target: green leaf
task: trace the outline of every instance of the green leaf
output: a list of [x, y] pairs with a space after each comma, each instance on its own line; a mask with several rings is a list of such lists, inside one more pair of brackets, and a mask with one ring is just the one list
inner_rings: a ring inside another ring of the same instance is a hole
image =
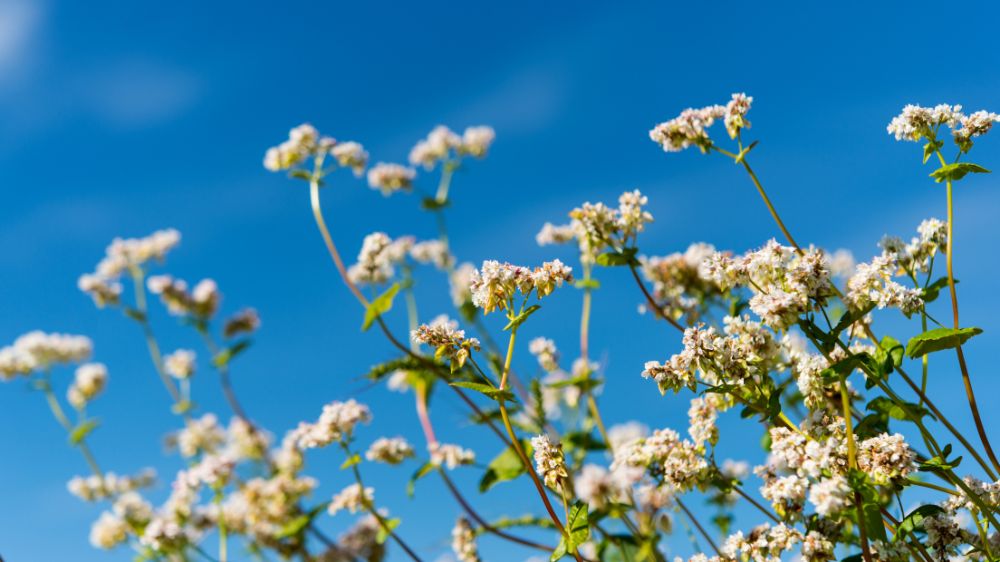
[[891, 336], [884, 336], [876, 349], [874, 358], [882, 367], [886, 374], [890, 373], [901, 365], [904, 353], [904, 348], [900, 342]]
[[554, 562], [559, 560], [568, 554], [568, 550], [564, 536], [560, 541], [556, 548], [552, 553], [550, 557], [550, 562]]
[[918, 421], [925, 416], [934, 417], [927, 409], [922, 407], [917, 404], [906, 402], [899, 404], [884, 396], [874, 398], [866, 406], [867, 410], [884, 414], [896, 420], [909, 421]]
[[146, 315], [142, 312], [138, 310], [131, 308], [127, 307], [123, 309], [123, 313], [129, 318], [138, 322], [144, 322], [146, 319]]
[[391, 532], [400, 525], [401, 521], [398, 517], [393, 519], [383, 520], [376, 537], [376, 542], [379, 544], [383, 544], [391, 536]]
[[864, 501], [863, 508], [866, 527], [869, 539], [877, 539], [883, 542], [887, 540], [886, 531], [884, 526], [881, 511], [881, 506], [875, 501]]
[[250, 347], [252, 340], [240, 340], [233, 345], [221, 351], [213, 357], [212, 362], [215, 367], [220, 368], [226, 366], [235, 357]]
[[923, 164], [926, 164], [930, 157], [933, 156], [936, 151], [943, 147], [944, 143], [945, 142], [938, 140], [934, 141], [930, 141], [924, 146], [923, 159]]
[[[516, 450], [511, 447], [506, 449], [493, 459], [489, 464], [485, 473], [480, 482], [479, 488], [481, 492], [485, 492], [500, 482], [508, 481], [518, 477], [525, 472], [525, 468]], [[527, 456], [531, 454], [530, 442], [523, 441], [522, 446]]]
[[463, 388], [475, 391], [483, 394], [494, 400], [498, 400], [502, 399], [509, 402], [516, 402], [516, 398], [510, 390], [504, 390], [481, 383], [468, 381], [457, 381], [449, 383], [451, 386]]
[[540, 308], [540, 305], [535, 304], [526, 309], [517, 316], [509, 321], [507, 325], [502, 329], [506, 331], [514, 329], [521, 325], [528, 317]]
[[280, 539], [295, 536], [301, 533], [311, 522], [311, 518], [309, 514], [304, 514], [293, 519], [284, 525], [275, 536]]
[[600, 254], [596, 258], [596, 264], [607, 267], [620, 266], [637, 266], [641, 265], [636, 256], [638, 248], [626, 248], [621, 252], [611, 251]]
[[577, 449], [587, 451], [598, 451], [607, 449], [607, 445], [601, 440], [595, 437], [592, 433], [580, 431], [578, 432], [571, 432], [566, 434], [562, 437], [562, 441], [565, 446], [567, 451], [571, 451]]
[[[948, 286], [948, 277], [943, 276], [927, 286], [923, 289], [922, 300], [926, 303], [934, 302], [938, 297], [941, 290]], [[960, 281], [956, 279], [954, 281], [956, 284]]]
[[739, 164], [743, 162], [746, 156], [754, 147], [758, 145], [759, 141], [754, 141], [748, 146], [739, 152], [734, 160], [734, 163]]
[[340, 467], [341, 471], [342, 470], [346, 469], [358, 464], [362, 461], [360, 454], [354, 453], [344, 461]]
[[954, 459], [950, 460], [948, 458], [952, 450], [951, 444], [946, 444], [941, 450], [941, 454], [918, 464], [918, 471], [939, 473], [954, 469], [960, 465], [963, 457], [958, 457]]
[[947, 181], [956, 181], [960, 180], [968, 173], [990, 173], [990, 170], [976, 164], [968, 162], [955, 162], [957, 163], [947, 164], [939, 168], [930, 174], [930, 177], [934, 178], [937, 183], [941, 183]]
[[99, 421], [96, 419], [89, 419], [82, 422], [72, 430], [69, 436], [69, 442], [73, 445], [77, 445], [86, 438], [86, 436], [99, 426]]
[[383, 314], [391, 310], [394, 298], [400, 288], [399, 283], [395, 283], [370, 303], [366, 309], [364, 320], [362, 327], [362, 331], [367, 331], [375, 320]]
[[589, 539], [590, 533], [588, 514], [588, 505], [581, 501], [577, 501], [570, 507], [567, 525], [567, 531], [569, 538], [567, 547], [570, 552], [575, 552], [584, 543]]
[[591, 377], [589, 375], [585, 375], [546, 384], [550, 388], [564, 388], [572, 386], [579, 388], [583, 392], [587, 392], [603, 384], [603, 379]]
[[291, 178], [307, 180], [307, 181], [312, 179], [312, 174], [305, 170], [299, 169], [295, 169], [290, 171], [288, 175]]
[[905, 516], [899, 523], [894, 540], [897, 541], [905, 539], [906, 535], [924, 531], [923, 526], [923, 519], [934, 516], [946, 511], [938, 505], [930, 504], [926, 504], [917, 508]]
[[401, 358], [374, 365], [363, 377], [373, 381], [380, 380], [392, 374], [398, 370], [409, 371], [415, 371], [420, 370], [424, 367], [424, 363], [418, 359], [407, 356]]
[[958, 347], [974, 336], [980, 334], [983, 330], [978, 327], [956, 329], [952, 328], [938, 328], [925, 332], [910, 339], [906, 349], [906, 355], [911, 358], [916, 358], [937, 351]]
[[416, 482], [428, 474], [436, 468], [436, 465], [430, 462], [427, 462], [418, 469], [411, 477], [406, 487], [407, 494], [410, 498], [414, 496]]

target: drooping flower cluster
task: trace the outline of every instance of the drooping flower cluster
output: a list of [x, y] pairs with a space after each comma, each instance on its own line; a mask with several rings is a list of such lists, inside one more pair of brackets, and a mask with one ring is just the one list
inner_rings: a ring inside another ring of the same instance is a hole
[[559, 260], [549, 261], [534, 269], [489, 260], [483, 262], [482, 268], [473, 275], [469, 285], [472, 291], [472, 302], [486, 313], [496, 310], [505, 310], [511, 307], [516, 293], [521, 292], [526, 298], [534, 290], [539, 299], [548, 296], [556, 287], [561, 287], [564, 282], [571, 281], [571, 268], [565, 265]]
[[110, 498], [151, 486], [155, 482], [156, 472], [151, 469], [147, 469], [135, 475], [121, 476], [113, 472], [107, 472], [100, 476], [92, 475], [84, 477], [78, 476], [72, 478], [67, 484], [67, 488], [71, 494], [84, 501], [91, 502]]
[[414, 244], [414, 239], [410, 237], [403, 237], [393, 240], [386, 234], [382, 232], [375, 232], [365, 236], [356, 262], [348, 269], [348, 275], [352, 282], [360, 284], [379, 284], [384, 283], [395, 276], [395, 265], [401, 262]]
[[921, 222], [917, 229], [919, 236], [912, 237], [910, 243], [904, 243], [902, 239], [892, 236], [887, 236], [882, 239], [879, 244], [883, 251], [883, 255], [890, 256], [904, 273], [915, 276], [917, 272], [928, 272], [932, 261], [937, 253], [945, 250], [947, 243], [947, 224], [937, 219], [931, 218]]
[[164, 368], [167, 373], [176, 378], [181, 380], [190, 378], [195, 372], [196, 364], [196, 356], [193, 351], [184, 349], [179, 349], [163, 357]]
[[224, 337], [229, 338], [242, 334], [249, 334], [255, 332], [260, 326], [260, 319], [256, 310], [252, 308], [246, 308], [230, 316], [224, 324], [223, 333]]
[[221, 294], [215, 281], [211, 279], [202, 279], [189, 293], [187, 283], [180, 279], [176, 279], [169, 275], [156, 275], [148, 278], [147, 287], [152, 294], [158, 295], [170, 313], [179, 316], [192, 316], [203, 319], [208, 319], [214, 315], [220, 304]]
[[698, 146], [704, 153], [711, 149], [712, 143], [707, 131], [716, 120], [723, 119], [727, 131], [731, 138], [735, 138], [743, 128], [750, 128], [750, 122], [745, 118], [754, 99], [742, 93], [734, 93], [726, 106], [714, 105], [696, 109], [686, 109], [676, 118], [659, 124], [649, 132], [650, 139], [661, 145], [665, 152], [676, 152], [692, 146]]
[[467, 519], [459, 517], [452, 531], [452, 549], [459, 562], [480, 562], [480, 558], [478, 552], [478, 548], [475, 541], [475, 533]]
[[538, 435], [531, 439], [536, 470], [548, 487], [555, 489], [561, 489], [563, 482], [569, 477], [561, 444], [557, 443], [553, 444], [547, 435]]
[[665, 428], [657, 430], [648, 437], [635, 439], [616, 448], [614, 454], [615, 460], [611, 467], [613, 471], [629, 467], [643, 469], [658, 481], [667, 486], [669, 491], [685, 491], [691, 489], [705, 476], [708, 464], [694, 443], [681, 439], [678, 433], [671, 429]]
[[884, 434], [864, 440], [858, 444], [858, 467], [864, 472], [877, 484], [886, 484], [897, 478], [904, 478], [915, 470], [915, 455], [901, 434]]
[[455, 370], [462, 367], [472, 351], [480, 349], [480, 343], [477, 338], [465, 338], [465, 331], [458, 329], [458, 323], [444, 316], [440, 316], [429, 323], [421, 325], [411, 333], [411, 337], [414, 342], [425, 344], [435, 348], [435, 358], [447, 358]]

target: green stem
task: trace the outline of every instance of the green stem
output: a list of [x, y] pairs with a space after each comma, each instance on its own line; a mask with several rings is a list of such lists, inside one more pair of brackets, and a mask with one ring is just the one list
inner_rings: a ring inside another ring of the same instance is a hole
[[[44, 394], [48, 405], [53, 415], [59, 424], [70, 434], [74, 431], [74, 427], [72, 423], [61, 406], [51, 387], [48, 374], [46, 374], [43, 380], [42, 390]], [[75, 445], [80, 451], [93, 474], [101, 479], [102, 486], [103, 488], [103, 473], [98, 464], [84, 437], [82, 437]]]
[[219, 543], [219, 562], [227, 562], [228, 543], [227, 529], [221, 501], [223, 496], [222, 490], [220, 489], [216, 491], [213, 502], [217, 507], [218, 511]]
[[[505, 401], [501, 393], [498, 402], [502, 420], [512, 446], [532, 480], [549, 516], [563, 536], [564, 540], [569, 541], [569, 534], [559, 517], [555, 512], [552, 505], [532, 463], [528, 458], [511, 424]], [[507, 381], [510, 370], [516, 339], [517, 327], [512, 327], [499, 388], [502, 391], [507, 389]], [[578, 561], [582, 560], [578, 552], [574, 552], [575, 556]]]

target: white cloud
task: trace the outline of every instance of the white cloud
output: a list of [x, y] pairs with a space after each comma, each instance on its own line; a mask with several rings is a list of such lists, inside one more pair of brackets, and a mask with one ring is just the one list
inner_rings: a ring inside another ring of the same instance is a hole
[[18, 81], [28, 59], [42, 19], [42, 8], [38, 2], [31, 2], [24, 0], [0, 0], [0, 88], [9, 86]]
[[82, 74], [78, 79], [81, 98], [87, 109], [100, 119], [114, 126], [127, 127], [138, 127], [165, 121], [182, 113], [197, 101], [201, 88], [200, 82], [191, 73], [147, 60], [126, 60]]

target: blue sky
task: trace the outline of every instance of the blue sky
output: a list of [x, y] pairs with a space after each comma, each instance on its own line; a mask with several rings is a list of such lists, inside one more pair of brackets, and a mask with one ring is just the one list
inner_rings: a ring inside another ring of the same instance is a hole
[[[377, 420], [361, 437], [401, 434], [421, 443], [408, 397], [365, 389], [352, 379], [389, 354], [378, 334], [358, 332], [361, 312], [337, 278], [311, 222], [304, 187], [262, 170], [261, 155], [299, 122], [310, 121], [327, 134], [364, 143], [374, 160], [403, 161], [411, 145], [435, 126], [493, 125], [499, 137], [488, 159], [469, 165], [456, 177], [449, 217], [454, 249], [461, 260], [504, 259], [532, 264], [567, 252], [535, 247], [536, 229], [583, 201], [612, 200], [624, 189], [642, 189], [657, 220], [642, 238], [644, 252], [665, 255], [699, 239], [742, 252], [778, 234], [744, 175], [722, 158], [665, 154], [647, 139], [648, 128], [687, 107], [723, 102], [736, 90], [755, 96], [750, 137], [763, 140], [752, 156], [756, 168], [797, 239], [870, 257], [882, 234], [910, 236], [921, 218], [944, 215], [944, 191], [928, 179], [916, 145], [895, 143], [884, 127], [905, 103], [962, 103], [966, 108], [1000, 110], [1000, 50], [979, 22], [996, 22], [1000, 9], [992, 3], [716, 3], [706, 8], [694, 3], [280, 3], [88, 3], [0, 0], [0, 343], [31, 329], [89, 334], [111, 373], [110, 388], [91, 410], [103, 420], [92, 445], [105, 467], [125, 474], [151, 464], [168, 480], [179, 462], [163, 451], [162, 436], [176, 425], [134, 325], [112, 312], [98, 311], [75, 288], [76, 277], [93, 267], [109, 240], [175, 226], [185, 235], [165, 270], [192, 281], [209, 276], [220, 282], [228, 311], [253, 304], [264, 319], [257, 343], [235, 366], [235, 384], [252, 415], [277, 433], [316, 415], [324, 402], [353, 395], [371, 404]], [[128, 553], [91, 551], [85, 537], [97, 510], [68, 496], [64, 481], [86, 470], [35, 393], [16, 383], [0, 386], [0, 487], [6, 516], [0, 528], [0, 550], [7, 560], [129, 560]], [[592, 348], [606, 363], [605, 415], [612, 423], [637, 418], [653, 426], [683, 426], [687, 398], [662, 397], [638, 375], [644, 360], [668, 358], [680, 345], [664, 325], [634, 314], [640, 299], [621, 271], [599, 271]], [[989, 401], [1000, 388], [989, 368], [998, 337], [991, 321], [1000, 310], [990, 292], [997, 274], [995, 217], [1000, 198], [995, 177], [973, 177], [959, 185], [956, 264], [966, 324], [986, 328], [968, 352], [989, 428], [1000, 422]], [[353, 255], [368, 231], [434, 236], [434, 224], [410, 196], [387, 199], [344, 174], [324, 194], [328, 220], [343, 253]], [[447, 550], [447, 534], [458, 509], [435, 479], [422, 482], [413, 501], [404, 497], [404, 482], [415, 465], [396, 471], [372, 469], [379, 500], [404, 519], [401, 533], [432, 560]], [[568, 290], [552, 298], [524, 331], [556, 338], [567, 355], [573, 354], [580, 295]], [[484, 432], [463, 423], [461, 405], [442, 393], [431, 406], [436, 425], [445, 438], [476, 443]], [[955, 369], [943, 359], [932, 381], [933, 394], [968, 428]], [[480, 501], [487, 516], [527, 510], [528, 486], [515, 484]], [[313, 473], [323, 482], [318, 499], [347, 484], [335, 451], [312, 455]], [[431, 274], [418, 285], [424, 317], [449, 311], [446, 295]], [[198, 344], [161, 311], [153, 317], [167, 349]], [[195, 392], [204, 407], [227, 412], [210, 373], [204, 367]], [[732, 436], [740, 421], [725, 418], [720, 456], [757, 454]], [[992, 169], [1000, 158], [999, 140], [987, 137], [972, 159]], [[520, 560], [532, 553], [482, 541], [489, 560]], [[471, 469], [457, 479], [473, 497], [478, 473]], [[323, 523], [334, 534], [348, 522], [340, 517]], [[675, 553], [689, 550], [682, 531], [673, 542]], [[498, 452], [492, 443], [477, 447], [483, 460]], [[521, 348], [521, 370], [533, 368]]]

